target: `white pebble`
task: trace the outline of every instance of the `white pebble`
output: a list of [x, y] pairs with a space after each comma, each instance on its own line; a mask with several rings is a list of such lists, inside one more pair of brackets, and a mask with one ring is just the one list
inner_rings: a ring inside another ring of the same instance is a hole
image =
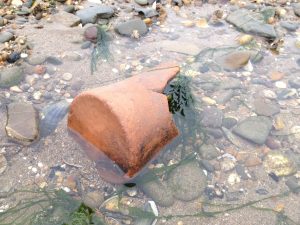
[[63, 190], [68, 193], [71, 191], [70, 188], [66, 187], [62, 187], [62, 191]]
[[275, 84], [276, 87], [282, 89], [287, 88], [287, 84], [285, 82], [281, 81], [277, 81]]
[[21, 53], [20, 56], [22, 58], [27, 58], [28, 56], [29, 55], [25, 53]]
[[231, 173], [228, 178], [227, 180], [230, 185], [232, 185], [236, 184], [240, 182], [240, 178], [238, 174], [236, 173]]
[[12, 86], [11, 88], [10, 86], [10, 91], [18, 93], [22, 93], [22, 90], [17, 86]]
[[50, 78], [50, 76], [47, 72], [46, 74], [44, 74], [43, 78], [46, 80]]
[[31, 171], [34, 173], [37, 173], [37, 168], [36, 167], [32, 167]]
[[69, 81], [72, 79], [72, 74], [70, 73], [64, 73], [62, 77], [64, 79], [62, 80]]
[[40, 99], [42, 95], [43, 94], [39, 91], [37, 91], [33, 93], [33, 98], [36, 100], [40, 100]]
[[119, 72], [118, 69], [114, 68], [112, 70], [113, 73], [118, 73]]
[[276, 93], [271, 90], [264, 90], [263, 93], [264, 97], [271, 99], [276, 99], [277, 97]]

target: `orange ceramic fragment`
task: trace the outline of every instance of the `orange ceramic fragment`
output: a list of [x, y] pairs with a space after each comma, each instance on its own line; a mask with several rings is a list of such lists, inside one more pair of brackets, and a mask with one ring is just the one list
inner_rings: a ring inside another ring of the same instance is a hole
[[94, 146], [96, 150], [104, 154], [118, 165], [124, 172], [126, 177], [132, 177], [171, 140], [178, 135], [178, 131], [172, 119], [172, 116], [169, 111], [167, 97], [161, 93], [169, 81], [176, 76], [179, 71], [179, 67], [174, 64], [165, 64], [149, 71], [114, 84], [89, 90], [82, 93], [75, 98], [71, 105], [68, 120], [68, 127], [73, 131], [79, 135], [90, 144]]

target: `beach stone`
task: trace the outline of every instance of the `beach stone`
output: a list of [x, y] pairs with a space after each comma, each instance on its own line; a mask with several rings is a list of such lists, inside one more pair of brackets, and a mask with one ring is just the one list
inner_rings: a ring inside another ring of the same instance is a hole
[[213, 173], [215, 171], [215, 167], [208, 161], [210, 160], [201, 160], [200, 163], [203, 168], [207, 171], [211, 173]]
[[200, 197], [204, 190], [207, 184], [206, 177], [204, 173], [199, 166], [197, 161], [193, 160], [193, 161], [187, 163], [183, 163], [171, 171], [168, 178], [168, 186], [173, 192], [174, 197], [177, 199], [184, 201], [190, 201]]
[[65, 11], [59, 11], [59, 12], [53, 15], [53, 20], [59, 22], [59, 23], [64, 25], [68, 27], [74, 27], [78, 25], [80, 23], [81, 19], [81, 18], [71, 13], [69, 13]]
[[139, 184], [139, 186], [144, 193], [153, 200], [157, 204], [164, 207], [168, 207], [174, 204], [174, 199], [171, 190], [168, 188], [167, 187], [165, 183], [163, 183], [157, 179], [155, 179], [144, 183]]
[[300, 87], [300, 78], [298, 77], [296, 77], [292, 79], [288, 79], [290, 80], [288, 81], [289, 85], [293, 88], [299, 89]]
[[267, 146], [268, 147], [271, 149], [277, 149], [281, 148], [281, 144], [280, 141], [277, 140], [272, 137], [268, 137], [265, 143]]
[[223, 112], [219, 109], [217, 107], [211, 106], [213, 107], [208, 107], [204, 108], [201, 114], [201, 124], [206, 127], [210, 127], [215, 128], [221, 127], [223, 118]]
[[21, 67], [13, 66], [15, 67], [8, 67], [1, 70], [0, 71], [0, 88], [9, 88], [9, 87], [18, 85], [23, 79], [23, 71]]
[[246, 170], [244, 166], [240, 164], [237, 164], [235, 167], [236, 173], [242, 178], [240, 179], [247, 180], [249, 179], [248, 173], [247, 175]]
[[208, 160], [211, 160], [217, 158], [220, 154], [220, 153], [216, 148], [215, 146], [211, 145], [203, 144], [200, 148], [200, 150], [199, 148], [201, 158]]
[[119, 34], [127, 36], [131, 36], [134, 31], [137, 30], [139, 34], [139, 35], [143, 35], [147, 33], [148, 31], [148, 29], [144, 21], [140, 19], [133, 19], [135, 20], [130, 20], [123, 23], [119, 24], [115, 27], [116, 30]]
[[293, 7], [295, 15], [300, 17], [300, 3], [296, 3], [292, 5], [294, 6]]
[[113, 8], [109, 7], [111, 6], [101, 5], [95, 5], [97, 6], [92, 6], [79, 10], [76, 12], [76, 16], [80, 18], [82, 24], [84, 25], [88, 23], [95, 23], [97, 19], [103, 18], [101, 19], [107, 19], [113, 16], [114, 12]]
[[293, 193], [298, 194], [300, 193], [300, 184], [295, 176], [291, 176], [293, 177], [289, 177], [286, 181], [285, 183], [288, 187]]
[[136, 3], [143, 6], [148, 4], [148, 1], [146, 0], [135, 0]]
[[244, 9], [239, 9], [227, 15], [226, 21], [234, 25], [238, 28], [242, 30], [246, 33], [250, 33], [256, 35], [268, 38], [273, 38], [273, 39], [277, 37], [277, 35], [273, 26], [264, 22], [263, 19], [256, 18], [257, 16], [252, 14], [251, 11]]
[[48, 56], [46, 59], [47, 63], [54, 65], [59, 65], [63, 64], [62, 59], [61, 61], [58, 57], [52, 56]]
[[237, 120], [236, 118], [230, 117], [225, 117], [222, 122], [222, 126], [228, 129], [230, 129], [236, 125], [238, 121]]
[[27, 63], [29, 63], [31, 65], [39, 65], [43, 64], [46, 60], [46, 57], [43, 55], [35, 55], [31, 56], [27, 58], [26, 59]]
[[234, 95], [234, 91], [232, 90], [223, 90], [219, 92], [216, 97], [216, 100], [218, 104], [225, 104], [229, 101], [231, 100], [231, 99]]
[[267, 173], [273, 173], [277, 176], [279, 177], [282, 176], [288, 176], [293, 174], [297, 172], [297, 169], [296, 164], [291, 158], [284, 154], [278, 151], [271, 151], [273, 152], [269, 152], [264, 159], [263, 164]]
[[281, 26], [289, 31], [295, 31], [299, 28], [299, 24], [298, 23], [294, 23], [286, 21], [281, 21], [280, 24]]
[[5, 127], [6, 132], [8, 136], [12, 139], [25, 145], [31, 144], [33, 141], [37, 139], [38, 135], [38, 116], [37, 112], [33, 106], [32, 104], [19, 102], [15, 103], [12, 103], [7, 106], [7, 123]]
[[164, 50], [174, 52], [176, 52], [187, 55], [192, 55], [194, 56], [199, 54], [201, 50], [198, 46], [192, 43], [188, 42], [176, 41], [171, 41], [167, 40], [165, 41], [161, 41], [159, 46]]
[[216, 128], [206, 127], [202, 129], [204, 130], [203, 131], [207, 133], [209, 135], [217, 139], [218, 139], [223, 137], [223, 133], [220, 129]]
[[270, 193], [266, 190], [267, 189], [262, 188], [258, 189], [256, 189], [255, 192], [260, 195], [266, 195]]
[[96, 209], [100, 207], [104, 200], [104, 198], [103, 194], [97, 191], [91, 191], [93, 192], [88, 192], [88, 193], [84, 195], [83, 199], [83, 203], [89, 207], [93, 209]]
[[95, 43], [96, 43], [98, 34], [98, 28], [95, 26], [90, 26], [86, 28], [84, 32], [84, 34], [85, 40]]
[[12, 39], [14, 36], [12, 33], [5, 31], [3, 32], [1, 32], [0, 35], [0, 43], [4, 43]]
[[231, 71], [239, 69], [245, 66], [248, 62], [251, 56], [251, 52], [249, 51], [234, 51], [216, 58], [216, 62], [223, 68], [226, 70], [230, 70]]
[[277, 102], [266, 99], [256, 99], [253, 104], [254, 106], [254, 110], [257, 115], [268, 116], [272, 116], [279, 113], [280, 111], [280, 107]]
[[159, 15], [159, 13], [154, 9], [150, 7], [146, 8], [135, 8], [135, 11], [140, 14], [142, 14], [145, 18], [149, 18], [154, 17]]
[[239, 136], [260, 145], [264, 144], [269, 134], [272, 127], [272, 122], [269, 118], [262, 116], [252, 116], [254, 117], [249, 117], [239, 123], [238, 124], [237, 126], [233, 128], [233, 132]]

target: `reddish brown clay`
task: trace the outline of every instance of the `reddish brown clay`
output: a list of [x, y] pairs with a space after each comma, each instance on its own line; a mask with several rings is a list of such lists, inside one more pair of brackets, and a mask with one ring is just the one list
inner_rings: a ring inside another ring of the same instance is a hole
[[91, 144], [98, 150], [104, 153], [120, 167], [125, 172], [127, 177], [132, 177], [161, 149], [175, 137], [179, 134], [168, 108], [168, 102], [166, 96], [161, 93], [169, 81], [176, 76], [179, 71], [179, 67], [175, 64], [169, 63], [160, 66], [149, 71], [114, 84], [86, 91], [75, 98], [71, 105], [68, 121], [68, 127], [74, 131]]

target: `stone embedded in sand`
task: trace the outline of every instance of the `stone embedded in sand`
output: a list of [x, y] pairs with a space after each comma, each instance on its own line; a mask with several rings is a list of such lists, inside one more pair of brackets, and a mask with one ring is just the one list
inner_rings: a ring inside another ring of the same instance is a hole
[[235, 52], [231, 52], [225, 55], [216, 58], [216, 62], [223, 68], [227, 70], [236, 70], [241, 68], [247, 64], [251, 56], [251, 52], [249, 51], [237, 51]]
[[68, 127], [77, 133], [88, 142], [104, 153], [120, 167], [125, 172], [127, 176], [131, 177], [137, 172], [157, 153], [179, 133], [173, 121], [169, 111], [167, 97], [161, 93], [167, 84], [179, 71], [179, 66], [172, 64], [168, 64], [153, 69], [140, 75], [132, 77], [123, 81], [110, 85], [86, 91], [75, 98], [71, 105], [68, 121]]
[[81, 19], [77, 16], [74, 15], [74, 14], [63, 11], [59, 11], [59, 12], [53, 15], [53, 19], [58, 22], [59, 22], [64, 25], [68, 27], [72, 27], [76, 26], [80, 23]]
[[96, 19], [102, 18], [106, 19], [112, 17], [114, 13], [114, 11], [112, 7], [104, 5], [95, 5], [82, 9], [81, 9], [76, 12], [76, 16], [77, 16], [81, 19], [81, 23], [84, 25], [88, 23], [94, 23], [98, 20]]
[[292, 159], [280, 152], [275, 151], [271, 151], [273, 152], [268, 153], [264, 160], [264, 166], [268, 174], [269, 173], [273, 172], [278, 176], [288, 176], [297, 172], [297, 168], [295, 163]]
[[272, 127], [272, 122], [268, 117], [262, 116], [252, 116], [254, 117], [249, 117], [242, 121], [235, 127], [234, 126], [233, 132], [239, 136], [260, 145], [264, 144], [269, 134]]
[[38, 116], [36, 111], [32, 104], [24, 103], [12, 103], [7, 106], [7, 123], [5, 129], [8, 136], [14, 140], [21, 143], [26, 145], [32, 143], [38, 136]]
[[0, 88], [9, 88], [9, 87], [17, 85], [22, 81], [23, 77], [23, 70], [21, 67], [13, 66], [15, 67], [10, 67], [2, 69], [0, 72]]
[[123, 23], [118, 24], [115, 28], [115, 29], [119, 34], [127, 36], [131, 36], [135, 30], [136, 31], [137, 31], [139, 35], [143, 35], [147, 33], [148, 31], [148, 29], [144, 21], [140, 19], [133, 19], [135, 20], [130, 20]]

